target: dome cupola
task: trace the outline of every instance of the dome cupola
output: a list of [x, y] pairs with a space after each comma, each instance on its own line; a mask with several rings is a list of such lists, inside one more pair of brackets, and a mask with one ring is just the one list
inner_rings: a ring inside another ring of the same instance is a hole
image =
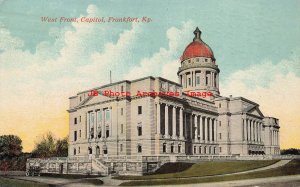
[[193, 32], [195, 36], [193, 40], [185, 49], [180, 59], [181, 65], [177, 73], [179, 82], [182, 86], [182, 90], [185, 92], [211, 92], [214, 96], [206, 99], [211, 100], [219, 96], [219, 73], [220, 71], [216, 63], [212, 49], [204, 42], [202, 41], [201, 36], [201, 32], [197, 26], [195, 31]]

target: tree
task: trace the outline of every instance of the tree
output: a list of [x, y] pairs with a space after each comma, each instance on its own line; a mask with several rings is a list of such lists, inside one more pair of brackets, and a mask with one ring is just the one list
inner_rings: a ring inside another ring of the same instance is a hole
[[35, 147], [33, 151], [32, 150], [33, 157], [45, 158], [52, 157], [66, 157], [68, 154], [68, 137], [66, 137], [62, 139], [56, 139], [54, 135], [50, 132], [49, 132], [43, 136], [42, 137], [39, 141], [35, 143]]
[[0, 159], [7, 158], [12, 158], [20, 155], [22, 152], [23, 147], [22, 146], [22, 141], [18, 136], [14, 135], [4, 135], [0, 136]]
[[56, 156], [59, 157], [64, 157], [68, 156], [68, 137], [66, 137], [62, 139], [58, 139], [56, 143]]
[[56, 151], [55, 145], [56, 141], [54, 135], [50, 132], [46, 133], [48, 134], [43, 135], [41, 139], [37, 142], [35, 142], [35, 147], [33, 151], [32, 150], [33, 157], [36, 157], [45, 158], [54, 156]]
[[292, 148], [288, 148], [290, 149], [285, 149], [281, 150], [281, 154], [284, 155], [289, 155], [287, 154], [296, 155], [300, 155], [300, 149]]

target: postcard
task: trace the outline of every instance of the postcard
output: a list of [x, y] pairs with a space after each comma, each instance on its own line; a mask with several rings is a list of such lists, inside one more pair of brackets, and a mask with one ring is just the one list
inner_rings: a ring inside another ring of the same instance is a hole
[[180, 0], [150, 1], [126, 0], [92, 1], [0, 0], [0, 186], [47, 185], [83, 186], [87, 185], [122, 186], [174, 185], [193, 186], [263, 186], [267, 183], [276, 186], [300, 185], [300, 140], [299, 136], [300, 128], [300, 86], [300, 1], [238, 1], [228, 0], [216, 1]]

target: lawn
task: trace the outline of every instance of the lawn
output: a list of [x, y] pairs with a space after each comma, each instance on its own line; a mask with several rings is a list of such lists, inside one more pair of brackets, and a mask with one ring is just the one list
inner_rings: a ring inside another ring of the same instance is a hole
[[47, 186], [49, 185], [45, 184], [34, 182], [27, 181], [15, 179], [5, 177], [1, 177], [0, 175], [0, 186], [3, 187], [49, 187]]
[[[267, 161], [233, 161], [211, 162], [203, 162], [195, 164], [187, 163], [171, 163], [164, 165], [159, 169], [157, 173], [151, 175], [139, 176], [121, 176], [115, 177], [116, 179], [127, 180], [138, 180], [153, 179], [176, 178], [180, 177], [181, 178], [198, 177], [216, 175], [221, 174], [225, 174], [239, 172], [259, 168], [274, 164], [279, 160], [269, 160]], [[180, 172], [180, 168], [184, 168], [186, 169]]]
[[300, 160], [292, 160], [292, 161], [285, 165], [280, 167], [263, 171], [261, 171], [245, 174], [237, 174], [226, 176], [213, 176], [201, 178], [192, 178], [182, 179], [158, 180], [152, 181], [154, 180], [144, 181], [137, 181], [125, 182], [120, 185], [124, 186], [128, 186], [149, 185], [153, 185], [182, 184], [188, 184], [197, 183], [212, 182], [227, 181], [236, 180], [249, 179], [258, 178], [273, 177], [278, 176], [293, 175], [300, 174]]

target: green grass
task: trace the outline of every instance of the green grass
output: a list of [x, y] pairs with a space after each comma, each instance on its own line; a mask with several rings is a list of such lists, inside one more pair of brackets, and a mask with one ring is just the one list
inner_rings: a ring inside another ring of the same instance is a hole
[[[182, 168], [186, 166], [184, 165], [188, 165], [184, 171], [178, 172], [178, 163], [171, 163], [166, 166], [162, 166], [162, 171], [163, 169], [164, 174], [156, 174], [141, 176], [121, 176], [115, 177], [116, 179], [127, 180], [135, 180], [156, 179], [175, 178], [196, 177], [209, 176], [213, 175], [224, 174], [239, 172], [259, 168], [264, 167], [275, 163], [279, 160], [270, 160], [266, 161], [237, 161], [207, 162], [203, 162], [191, 165], [188, 163], [180, 163]], [[164, 167], [167, 168], [168, 169], [164, 169]]]
[[245, 174], [237, 174], [226, 176], [214, 176], [202, 178], [172, 179], [168, 180], [158, 180], [152, 181], [154, 180], [144, 181], [137, 181], [125, 182], [120, 185], [122, 186], [128, 186], [149, 185], [165, 185], [170, 184], [168, 185], [174, 184], [172, 185], [179, 184], [188, 184], [197, 183], [212, 182], [227, 181], [236, 180], [249, 179], [258, 178], [273, 177], [280, 176], [293, 175], [300, 174], [300, 160], [292, 160], [292, 161], [285, 165], [280, 167], [263, 171], [261, 171]]
[[0, 186], [3, 187], [48, 187], [48, 185], [46, 184], [35, 182], [26, 181], [22, 180], [15, 179], [4, 177], [0, 177]]

